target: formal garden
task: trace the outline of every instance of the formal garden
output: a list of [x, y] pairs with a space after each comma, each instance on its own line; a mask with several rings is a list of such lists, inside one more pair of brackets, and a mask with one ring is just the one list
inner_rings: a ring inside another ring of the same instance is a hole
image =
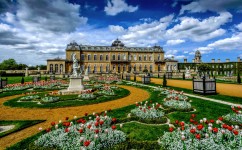
[[[24, 130], [33, 127], [28, 137], [20, 140], [6, 149], [21, 149], [35, 150], [52, 149], [111, 149], [162, 149], [166, 150], [189, 149], [204, 149], [208, 150], [225, 149], [241, 149], [242, 145], [242, 122], [241, 105], [237, 105], [242, 103], [241, 98], [221, 95], [206, 96], [228, 102], [235, 103], [232, 106], [188, 96], [185, 93], [192, 94], [191, 90], [172, 87], [164, 87], [159, 84], [144, 84], [139, 81], [128, 81], [119, 79], [117, 76], [97, 76], [83, 83], [86, 90], [75, 93], [66, 95], [58, 91], [68, 87], [68, 80], [56, 79], [58, 80], [42, 80], [38, 82], [24, 82], [26, 83], [15, 82], [4, 87], [0, 96], [4, 102], [1, 102], [1, 111], [6, 111], [10, 108], [13, 113], [26, 110], [38, 113], [50, 112], [52, 114], [59, 111], [58, 119], [49, 120], [50, 116], [46, 116], [41, 119], [40, 115], [33, 116], [29, 115], [20, 115], [18, 120], [0, 120], [0, 135], [2, 142]], [[75, 115], [71, 116], [67, 113], [61, 111], [77, 110]], [[131, 95], [133, 103], [124, 105]], [[99, 110], [101, 111], [91, 112], [92, 108], [96, 108], [92, 110]], [[9, 111], [5, 115], [12, 115]], [[107, 105], [112, 102], [111, 106]], [[117, 106], [113, 107], [116, 102]], [[8, 100], [4, 101], [5, 97]], [[87, 110], [84, 108], [91, 108]]]

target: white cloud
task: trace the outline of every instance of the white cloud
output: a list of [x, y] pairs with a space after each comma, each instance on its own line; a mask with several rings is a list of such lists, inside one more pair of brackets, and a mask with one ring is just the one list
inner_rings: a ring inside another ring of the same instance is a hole
[[185, 40], [178, 39], [176, 40], [169, 40], [165, 43], [168, 45], [177, 45], [185, 42]]
[[182, 5], [182, 7], [180, 11], [180, 14], [182, 14], [186, 11], [193, 13], [202, 12], [210, 11], [221, 12], [231, 9], [241, 9], [242, 7], [242, 1], [240, 0], [196, 0], [198, 1], [194, 1], [186, 5]]
[[135, 6], [129, 5], [124, 1], [126, 0], [108, 0], [107, 6], [105, 6], [104, 11], [105, 11], [107, 15], [114, 16], [118, 14], [118, 13], [125, 12], [134, 12], [138, 10], [138, 6]]
[[231, 20], [232, 16], [229, 12], [224, 12], [217, 16], [213, 16], [206, 19], [200, 20], [195, 18], [189, 17], [181, 17], [180, 20], [181, 21], [180, 24], [175, 25], [174, 27], [168, 30], [167, 29], [166, 35], [165, 35], [167, 39], [178, 39], [176, 38], [182, 39], [186, 38], [191, 40], [194, 41], [203, 41], [211, 39], [222, 35], [226, 32], [225, 30], [220, 28], [221, 25], [223, 25]]
[[241, 31], [242, 31], [242, 21], [240, 24], [236, 25], [236, 28]]
[[109, 28], [112, 33], [119, 33], [117, 34], [122, 33], [126, 32], [125, 31], [125, 30], [122, 26], [116, 25], [117, 26], [113, 25], [109, 25]]

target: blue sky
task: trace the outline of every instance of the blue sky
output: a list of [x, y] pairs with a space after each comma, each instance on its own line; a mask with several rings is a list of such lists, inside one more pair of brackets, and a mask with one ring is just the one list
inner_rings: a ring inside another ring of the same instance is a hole
[[0, 61], [10, 58], [14, 58], [17, 62], [31, 65], [46, 64], [46, 59], [51, 58], [60, 57], [65, 58], [65, 48], [68, 43], [74, 40], [79, 44], [88, 45], [111, 45], [112, 41], [118, 38], [127, 46], [135, 46], [139, 47], [159, 45], [163, 47], [165, 52], [165, 56], [169, 57], [173, 56], [181, 62], [186, 58], [190, 61], [193, 59], [195, 50], [200, 50], [203, 54], [202, 60], [205, 62], [210, 62], [212, 58], [224, 60], [229, 57], [232, 62], [242, 55], [242, 0], [172, 0], [72, 0], [0, 0]]

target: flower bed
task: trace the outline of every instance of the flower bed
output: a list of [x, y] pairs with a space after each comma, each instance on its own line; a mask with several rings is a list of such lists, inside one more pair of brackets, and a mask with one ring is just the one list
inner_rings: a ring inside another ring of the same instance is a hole
[[190, 108], [192, 108], [190, 103], [186, 101], [171, 100], [167, 101], [164, 101], [163, 104], [166, 108], [167, 107], [178, 110], [187, 110], [188, 111], [192, 109]]
[[228, 122], [242, 126], [242, 119], [241, 108], [239, 105], [237, 108], [233, 106], [231, 107], [233, 112], [228, 114], [224, 116], [223, 115], [224, 120], [228, 121]]
[[160, 104], [156, 103], [155, 105], [154, 103], [149, 105], [148, 102], [147, 100], [146, 102], [143, 106], [142, 103], [136, 103], [136, 107], [137, 106], [135, 109], [131, 110], [131, 114], [132, 114], [142, 119], [158, 119], [164, 116], [165, 113], [164, 113], [160, 107]]
[[41, 99], [41, 103], [51, 103], [59, 101], [61, 99], [58, 97], [45, 97]]
[[25, 96], [20, 98], [19, 100], [22, 101], [30, 101], [38, 99], [40, 99], [40, 96], [36, 95], [32, 95], [28, 96]]
[[116, 83], [117, 85], [121, 85], [125, 83], [121, 81], [117, 81]]
[[78, 95], [79, 100], [80, 99], [85, 100], [91, 100], [96, 99], [96, 95], [95, 95], [91, 93], [84, 93], [80, 95]]
[[176, 125], [181, 126], [176, 129], [175, 129], [171, 127], [169, 129], [170, 132], [166, 132], [158, 141], [161, 146], [162, 149], [173, 150], [188, 150], [192, 149], [215, 150], [240, 149], [242, 146], [241, 139], [242, 141], [242, 133], [238, 126], [233, 127], [226, 124], [223, 124], [220, 120], [216, 121], [219, 125], [220, 123], [222, 127], [214, 127], [218, 125], [216, 125], [214, 120], [207, 120], [205, 117], [202, 121], [201, 119], [199, 125], [198, 122], [194, 120], [194, 117], [191, 117], [190, 121], [194, 123], [192, 124], [186, 124], [183, 122], [176, 121]]
[[46, 129], [47, 133], [41, 136], [35, 141], [35, 145], [39, 147], [48, 148], [69, 149], [74, 150], [87, 149], [85, 150], [109, 148], [116, 144], [123, 142], [126, 140], [126, 135], [122, 131], [116, 130], [116, 125], [112, 124], [114, 120], [110, 117], [106, 116], [98, 116], [94, 119], [89, 121], [87, 121], [81, 118], [76, 121], [76, 124], [72, 122], [68, 122], [68, 121], [62, 123], [62, 125], [57, 125], [56, 126], [54, 122], [50, 123], [57, 129]]
[[157, 86], [159, 87], [152, 89], [155, 91], [164, 91], [164, 87], [163, 89], [162, 86]]

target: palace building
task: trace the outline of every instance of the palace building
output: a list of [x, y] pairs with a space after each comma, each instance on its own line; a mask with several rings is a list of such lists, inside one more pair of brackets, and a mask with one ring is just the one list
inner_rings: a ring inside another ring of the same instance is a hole
[[66, 59], [57, 58], [53, 59], [47, 59], [47, 70], [49, 73], [62, 74], [70, 74], [72, 71], [72, 66], [73, 62], [71, 57], [72, 53], [75, 53], [79, 63], [81, 71], [83, 71], [87, 68], [90, 73], [124, 73], [128, 72], [141, 73], [146, 69], [150, 72], [156, 73], [168, 71], [177, 70], [178, 63], [174, 58], [169, 59], [164, 57], [164, 52], [163, 48], [159, 46], [147, 47], [126, 47], [120, 40], [116, 39], [110, 46], [99, 46], [83, 45], [79, 45], [75, 42], [72, 42], [66, 46]]

